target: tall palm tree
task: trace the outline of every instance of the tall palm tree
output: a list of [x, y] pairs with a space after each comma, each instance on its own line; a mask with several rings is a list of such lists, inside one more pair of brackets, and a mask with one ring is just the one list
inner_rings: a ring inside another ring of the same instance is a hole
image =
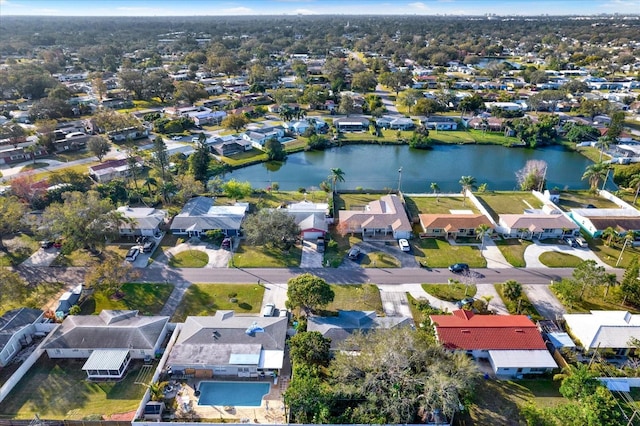
[[587, 179], [589, 182], [591, 190], [595, 192], [598, 187], [600, 182], [605, 181], [610, 165], [601, 161], [600, 162], [592, 164], [586, 167], [585, 171], [582, 177], [582, 180]]
[[477, 239], [481, 240], [481, 252], [484, 249], [485, 237], [491, 234], [492, 230], [490, 226], [486, 224], [480, 224], [475, 230]]
[[476, 179], [472, 176], [462, 176], [459, 182], [462, 188], [463, 201], [463, 205], [465, 205], [466, 199], [466, 195], [467, 191], [471, 191], [477, 187], [476, 184]]
[[439, 195], [440, 189], [439, 185], [435, 182], [431, 182], [430, 187], [433, 193], [437, 195], [437, 202], [439, 202]]
[[611, 141], [608, 137], [604, 136], [600, 137], [599, 137], [596, 143], [596, 144], [600, 149], [599, 163], [600, 161], [601, 163], [604, 151], [608, 149], [610, 146]]
[[332, 183], [332, 189], [334, 193], [336, 192], [337, 184], [337, 182], [343, 182], [345, 181], [344, 176], [344, 172], [339, 168], [330, 168], [331, 174], [329, 177]]

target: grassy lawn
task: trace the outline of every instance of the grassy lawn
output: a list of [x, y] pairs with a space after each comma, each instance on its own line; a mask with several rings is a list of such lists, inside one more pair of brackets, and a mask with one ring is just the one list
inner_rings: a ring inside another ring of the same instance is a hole
[[581, 191], [565, 191], [560, 193], [560, 201], [556, 204], [564, 210], [566, 211], [577, 208], [585, 208], [587, 205], [591, 204], [598, 208], [619, 208], [615, 203], [595, 195], [586, 189]]
[[48, 163], [40, 162], [36, 162], [34, 163], [32, 162], [22, 167], [21, 171], [28, 171], [48, 167]]
[[175, 254], [170, 258], [168, 263], [170, 267], [179, 268], [201, 268], [207, 265], [209, 258], [208, 254], [206, 252], [198, 250], [186, 250]]
[[431, 295], [439, 299], [452, 302], [456, 302], [468, 297], [474, 297], [477, 291], [475, 284], [467, 285], [460, 283], [455, 283], [453, 284], [422, 284], [422, 288]]
[[504, 296], [503, 289], [503, 284], [493, 284], [500, 297], [504, 302], [509, 314], [514, 315], [518, 314], [530, 316], [533, 321], [540, 320], [544, 318], [539, 314], [535, 308], [531, 303], [524, 292], [523, 290], [519, 300], [515, 301], [511, 300]]
[[323, 311], [323, 315], [337, 315], [337, 310], [362, 310], [369, 311], [374, 310], [379, 315], [384, 315], [384, 312], [379, 292], [379, 290], [376, 285], [370, 284], [346, 285], [337, 285], [333, 284], [331, 287], [335, 294], [334, 301], [328, 305]]
[[499, 239], [493, 240], [507, 261], [514, 267], [525, 267], [526, 263], [524, 257], [524, 253], [527, 247], [533, 243], [530, 241], [513, 238], [508, 239]]
[[324, 256], [325, 262], [328, 262], [329, 266], [334, 267], [340, 266], [352, 245], [358, 244], [361, 240], [357, 237], [343, 236], [336, 232], [335, 228], [330, 228], [330, 239], [327, 243], [326, 250]]
[[463, 196], [440, 196], [438, 197], [405, 197], [405, 201], [410, 214], [412, 217], [416, 217], [420, 214], [450, 214], [452, 210], [470, 210], [475, 214], [481, 213], [468, 199], [463, 203]]
[[609, 295], [608, 299], [604, 297], [605, 291], [605, 286], [599, 286], [595, 288], [591, 288], [586, 290], [581, 300], [577, 300], [571, 305], [566, 304], [560, 296], [555, 291], [553, 286], [549, 288], [556, 296], [566, 309], [568, 313], [587, 313], [593, 310], [624, 310], [633, 313], [640, 313], [637, 307], [630, 305], [624, 305], [617, 302], [615, 297], [612, 297], [612, 291], [609, 291]]
[[517, 425], [524, 424], [524, 419], [520, 418], [519, 407], [532, 400], [539, 406], [552, 406], [566, 401], [558, 391], [559, 383], [548, 379], [534, 380], [505, 381], [495, 380], [484, 380], [476, 386], [474, 394], [474, 401], [468, 413], [456, 416], [453, 425]]
[[1, 315], [10, 310], [22, 307], [27, 307], [40, 309], [56, 297], [64, 287], [65, 283], [59, 282], [47, 282], [43, 281], [36, 285], [30, 285], [27, 289], [27, 295], [25, 299], [11, 298], [3, 299], [3, 303], [0, 306], [0, 315]]
[[165, 234], [163, 238], [160, 242], [158, 246], [154, 251], [151, 257], [150, 262], [151, 262], [159, 256], [163, 254], [165, 250], [169, 249], [178, 245], [184, 242], [184, 238], [175, 235], [169, 234]]
[[43, 354], [3, 402], [0, 407], [1, 417], [21, 419], [32, 419], [37, 413], [41, 418], [52, 419], [81, 420], [87, 417], [104, 416], [136, 410], [146, 389], [145, 387], [134, 383], [142, 366], [142, 361], [132, 361], [125, 379], [119, 382], [92, 382], [86, 380], [86, 373], [81, 369], [86, 360], [82, 359], [54, 360]]
[[502, 132], [486, 132], [470, 129], [472, 130], [444, 131], [431, 131], [429, 135], [432, 140], [436, 143], [449, 144], [484, 144], [507, 145], [507, 146], [518, 143], [518, 139], [514, 137], [506, 137]]
[[238, 167], [250, 163], [266, 161], [267, 159], [267, 154], [263, 151], [254, 148], [249, 151], [245, 151], [235, 154], [230, 157], [221, 157], [222, 161], [234, 167]]
[[259, 313], [261, 306], [264, 293], [264, 287], [253, 284], [193, 284], [187, 290], [171, 320], [173, 322], [181, 322], [185, 320], [187, 316], [205, 316], [214, 315], [217, 310], [233, 310], [237, 313]]
[[420, 262], [425, 262], [429, 267], [438, 268], [443, 268], [455, 263], [466, 263], [473, 268], [481, 268], [486, 267], [486, 261], [477, 246], [462, 246], [460, 245], [452, 246], [446, 241], [439, 239], [429, 238], [427, 239], [417, 239], [414, 243], [414, 253]]
[[[298, 191], [273, 191], [266, 193], [265, 191], [242, 200], [255, 205], [259, 208], [276, 208], [284, 204], [303, 201], [305, 200], [316, 203], [328, 203], [329, 197], [330, 195], [322, 191], [313, 191], [306, 193], [302, 193]], [[216, 198], [216, 203], [232, 205], [236, 201], [221, 197]]]
[[0, 267], [16, 266], [23, 262], [39, 249], [39, 242], [32, 237], [24, 234], [20, 234], [12, 237], [3, 239], [3, 243], [8, 250], [7, 252], [0, 251]]
[[401, 262], [395, 257], [383, 252], [372, 252], [364, 254], [360, 262], [360, 266], [367, 268], [396, 268], [401, 266]]
[[371, 201], [379, 200], [383, 194], [337, 194], [335, 198], [335, 206], [336, 210], [356, 210], [361, 209]]
[[302, 251], [301, 246], [293, 246], [287, 251], [277, 248], [265, 246], [251, 246], [242, 241], [234, 254], [231, 261], [233, 266], [241, 268], [266, 267], [282, 268], [283, 267], [297, 267], [300, 263]]
[[32, 177], [34, 181], [37, 181], [49, 178], [52, 173], [60, 173], [68, 171], [74, 171], [78, 173], [84, 174], [88, 174], [88, 167], [95, 165], [100, 163], [96, 161], [91, 163], [74, 165], [53, 171], [44, 171], [33, 174]]
[[157, 315], [164, 306], [173, 289], [173, 284], [143, 283], [125, 283], [121, 289], [124, 297], [118, 298], [114, 298], [101, 292], [95, 293], [83, 301], [81, 305], [81, 314], [86, 315], [99, 314], [103, 309], [114, 310], [139, 310], [141, 315]]
[[526, 209], [538, 209], [542, 208], [543, 204], [539, 199], [529, 192], [503, 192], [498, 191], [489, 193], [475, 194], [479, 201], [486, 207], [488, 211], [497, 222], [499, 214], [521, 214]]
[[[587, 240], [590, 250], [596, 254], [602, 261], [611, 266], [615, 267], [621, 252], [622, 245], [613, 244], [610, 246], [605, 245], [605, 241], [599, 238], [592, 238], [587, 235], [583, 236]], [[635, 257], [640, 256], [640, 247], [628, 247], [628, 245], [623, 254], [617, 267], [626, 268], [630, 262]]]
[[50, 266], [75, 267], [91, 267], [96, 266], [103, 262], [106, 259], [115, 257], [123, 262], [127, 252], [132, 246], [132, 244], [109, 244], [105, 248], [99, 256], [92, 255], [89, 251], [82, 249], [76, 250], [67, 255], [60, 253]]
[[550, 252], [545, 252], [540, 255], [539, 259], [545, 266], [552, 267], [575, 267], [584, 261], [582, 259], [576, 256], [570, 254], [552, 251], [548, 251]]

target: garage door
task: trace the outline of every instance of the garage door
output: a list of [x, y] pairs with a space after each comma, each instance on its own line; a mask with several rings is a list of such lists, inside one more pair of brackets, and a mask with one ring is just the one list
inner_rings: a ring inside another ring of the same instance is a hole
[[308, 240], [306, 241], [311, 241], [315, 242], [315, 240], [319, 237], [323, 236], [323, 233], [319, 231], [306, 231], [302, 233], [303, 239]]

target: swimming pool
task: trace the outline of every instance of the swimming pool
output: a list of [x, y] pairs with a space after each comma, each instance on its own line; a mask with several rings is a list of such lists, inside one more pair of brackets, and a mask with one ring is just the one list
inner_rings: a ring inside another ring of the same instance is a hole
[[241, 407], [260, 407], [263, 396], [269, 393], [270, 387], [270, 383], [258, 382], [232, 382], [206, 381], [200, 383], [199, 388], [200, 394], [198, 405], [238, 406]]

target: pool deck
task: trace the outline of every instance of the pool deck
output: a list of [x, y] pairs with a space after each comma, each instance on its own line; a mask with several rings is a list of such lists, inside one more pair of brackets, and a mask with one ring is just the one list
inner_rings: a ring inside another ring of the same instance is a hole
[[203, 419], [217, 419], [234, 420], [238, 423], [286, 423], [285, 410], [282, 394], [287, 388], [289, 381], [287, 377], [278, 377], [276, 385], [272, 377], [245, 379], [234, 377], [227, 380], [236, 382], [245, 381], [252, 381], [267, 382], [271, 384], [269, 393], [263, 397], [261, 406], [255, 407], [200, 406], [195, 391], [201, 382], [210, 381], [216, 381], [211, 379], [191, 379], [186, 383], [181, 385], [177, 395], [178, 407], [175, 417], [184, 418], [193, 417]]

